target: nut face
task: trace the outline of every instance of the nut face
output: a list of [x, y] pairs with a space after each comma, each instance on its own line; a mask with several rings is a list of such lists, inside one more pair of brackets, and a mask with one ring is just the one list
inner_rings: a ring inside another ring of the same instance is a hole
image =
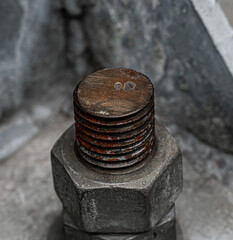
[[91, 168], [81, 161], [75, 151], [75, 130], [73, 126], [66, 131], [60, 138], [54, 146], [52, 150], [52, 165], [55, 189], [63, 204], [65, 210], [69, 215], [77, 227], [82, 231], [90, 232], [121, 233], [133, 233], [147, 231], [155, 227], [160, 220], [173, 205], [175, 200], [178, 196], [182, 189], [182, 164], [180, 151], [172, 137], [160, 123], [156, 120], [155, 124], [156, 140], [157, 149], [153, 149], [153, 151], [143, 162], [139, 168], [130, 168], [131, 171], [112, 174], [110, 171], [101, 172]]
[[143, 233], [127, 233], [123, 234], [119, 233], [118, 234], [106, 233], [93, 233], [83, 232], [78, 229], [73, 223], [68, 214], [64, 211], [63, 214], [63, 220], [64, 224], [65, 236], [67, 240], [155, 240], [153, 239], [160, 240], [176, 240], [176, 228], [175, 211], [175, 207], [173, 206], [168, 212], [159, 222], [155, 228]]

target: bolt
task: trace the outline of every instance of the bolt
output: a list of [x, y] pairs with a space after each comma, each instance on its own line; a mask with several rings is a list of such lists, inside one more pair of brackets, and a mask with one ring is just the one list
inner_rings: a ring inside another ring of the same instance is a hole
[[88, 76], [75, 88], [73, 96], [74, 98], [74, 107], [75, 121], [78, 151], [83, 160], [93, 165], [104, 168], [116, 169], [128, 167], [144, 160], [152, 150], [154, 143], [154, 95], [153, 86], [149, 79], [144, 75], [138, 72], [127, 69], [120, 68], [116, 69], [106, 69], [98, 71]]
[[64, 213], [64, 227], [66, 234], [66, 240], [77, 239], [132, 239], [149, 240], [156, 239], [171, 240], [176, 239], [175, 232], [175, 208], [174, 204], [182, 189], [182, 163], [180, 150], [172, 137], [154, 116], [154, 91], [153, 86], [149, 79], [141, 73], [132, 70], [121, 68], [114, 69], [110, 68], [98, 71], [88, 76], [79, 83], [73, 93], [75, 124], [68, 129], [64, 133], [55, 144], [51, 152], [51, 158], [55, 190], [63, 205]]

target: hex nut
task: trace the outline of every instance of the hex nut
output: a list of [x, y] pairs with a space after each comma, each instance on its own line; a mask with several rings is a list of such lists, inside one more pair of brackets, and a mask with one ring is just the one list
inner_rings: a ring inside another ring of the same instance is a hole
[[176, 238], [176, 227], [175, 210], [175, 206], [173, 206], [168, 212], [159, 222], [155, 228], [149, 231], [135, 234], [133, 233], [118, 234], [106, 233], [89, 233], [80, 231], [74, 224], [68, 214], [64, 211], [63, 212], [63, 219], [65, 234], [65, 238], [71, 240], [150, 240], [154, 239], [159, 240], [175, 240]]
[[112, 171], [102, 172], [88, 166], [80, 159], [75, 150], [75, 129], [72, 125], [59, 139], [55, 144], [51, 152], [52, 167], [55, 190], [62, 203], [64, 208], [80, 231], [100, 233], [134, 233], [148, 231], [154, 228], [172, 206], [182, 189], [182, 165], [181, 154], [179, 149], [173, 138], [163, 126], [156, 119], [155, 124], [156, 147], [148, 157], [143, 162], [141, 167], [136, 169], [131, 167], [128, 172], [121, 172], [112, 174]]

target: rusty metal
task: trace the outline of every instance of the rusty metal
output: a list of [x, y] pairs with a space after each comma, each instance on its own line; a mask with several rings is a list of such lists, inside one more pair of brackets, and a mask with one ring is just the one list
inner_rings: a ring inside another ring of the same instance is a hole
[[149, 79], [141, 73], [131, 70], [122, 68], [114, 69], [111, 68], [98, 71], [88, 76], [78, 84], [74, 91], [74, 106], [75, 122], [77, 141], [77, 149], [80, 156], [83, 160], [93, 165], [104, 168], [109, 168], [113, 169], [127, 167], [135, 164], [146, 158], [153, 148], [154, 142], [154, 95], [153, 86]]
[[176, 223], [175, 214], [175, 206], [173, 206], [168, 212], [160, 221], [155, 228], [149, 230], [149, 231], [133, 234], [135, 233], [93, 233], [90, 239], [90, 233], [85, 232], [81, 231], [80, 230], [75, 224], [69, 215], [69, 213], [68, 215], [64, 209], [63, 213], [63, 216], [64, 228], [66, 239], [73, 240], [88, 240], [92, 239], [105, 240], [109, 239], [126, 240], [153, 240], [176, 240], [176, 226], [175, 221]]
[[75, 124], [68, 129], [58, 140], [51, 151], [51, 158], [55, 190], [63, 204], [64, 212], [64, 227], [67, 240], [76, 239], [145, 239], [176, 240], [174, 202], [182, 190], [182, 163], [180, 150], [172, 137], [154, 116], [154, 94], [153, 87], [149, 79], [142, 74], [132, 70], [119, 68], [117, 69], [105, 69], [92, 74], [79, 83], [74, 92], [74, 102]]
[[[175, 239], [175, 232], [164, 234], [167, 228], [162, 224], [168, 222], [168, 228], [175, 229], [175, 222], [170, 220], [165, 217], [172, 207], [173, 209], [174, 203], [181, 191], [182, 187], [182, 163], [180, 151], [173, 138], [159, 122], [156, 118], [155, 120], [154, 129], [155, 130], [156, 142], [150, 154], [145, 158], [147, 151], [131, 160], [113, 161], [106, 161], [90, 158], [85, 154], [86, 160], [83, 161], [80, 154], [76, 154], [78, 149], [76, 142], [75, 126], [73, 125], [63, 133], [52, 149], [51, 156], [53, 174], [55, 190], [62, 202], [65, 211], [70, 217], [75, 227], [79, 231], [74, 233], [74, 239], [102, 239], [98, 236], [104, 234], [104, 239], [128, 239], [132, 235], [135, 237], [131, 239], [144, 239], [144, 233], [146, 234], [145, 239], [151, 240], [154, 239], [154, 230], [158, 239], [168, 240]], [[160, 222], [164, 217], [168, 220]], [[67, 240], [70, 240], [69, 236], [65, 236]], [[124, 166], [132, 166], [122, 168], [121, 164]], [[151, 135], [148, 132], [148, 140]], [[108, 238], [112, 234], [116, 236]], [[99, 167], [89, 167], [95, 165]], [[65, 226], [68, 222], [64, 221]], [[118, 237], [122, 234], [122, 238]]]

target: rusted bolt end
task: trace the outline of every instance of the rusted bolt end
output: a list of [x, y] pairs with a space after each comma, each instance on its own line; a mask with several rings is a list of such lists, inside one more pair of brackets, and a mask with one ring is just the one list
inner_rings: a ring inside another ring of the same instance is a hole
[[153, 86], [149, 79], [141, 73], [132, 70], [121, 68], [111, 68], [98, 71], [88, 76], [78, 84], [74, 91], [74, 107], [78, 152], [82, 159], [96, 166], [104, 168], [121, 168], [131, 166], [146, 158], [153, 148], [154, 140], [154, 95]]

